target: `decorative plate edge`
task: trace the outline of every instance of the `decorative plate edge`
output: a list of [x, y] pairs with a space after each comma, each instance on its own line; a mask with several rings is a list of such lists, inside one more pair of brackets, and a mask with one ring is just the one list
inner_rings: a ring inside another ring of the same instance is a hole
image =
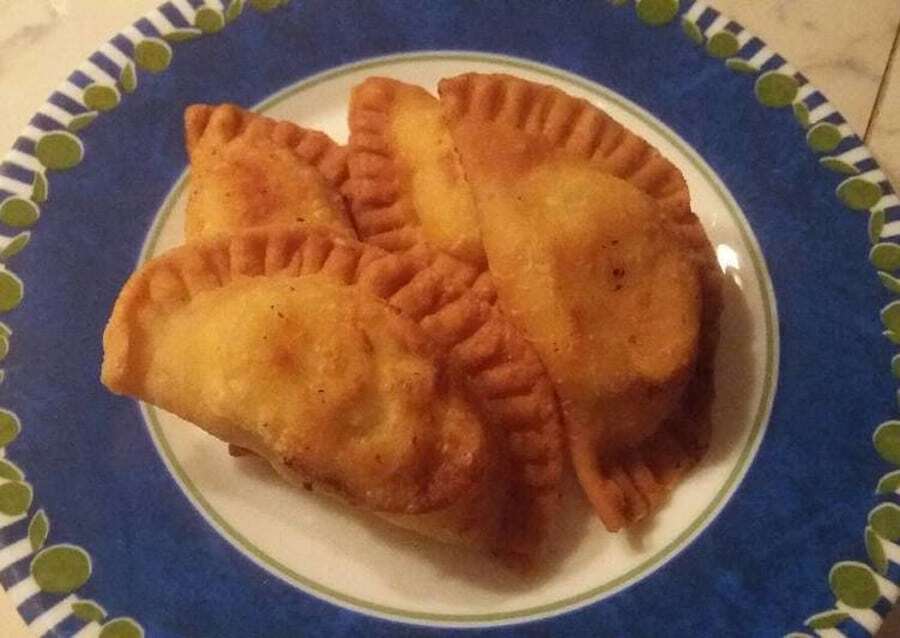
[[[791, 107], [796, 123], [807, 131], [806, 142], [811, 151], [819, 156], [819, 164], [839, 177], [834, 196], [851, 211], [868, 212], [869, 259], [884, 287], [892, 293], [900, 294], [900, 280], [890, 274], [900, 269], [900, 244], [893, 240], [900, 235], [900, 200], [887, 177], [863, 142], [840, 113], [808, 79], [755, 35], [702, 0], [666, 0], [608, 0], [611, 4], [621, 7], [633, 2], [637, 17], [651, 28], [679, 24], [685, 36], [714, 59], [720, 60], [733, 72], [755, 77], [753, 88], [757, 102], [774, 110]], [[864, 635], [875, 635], [900, 595], [900, 506], [892, 500], [881, 500], [869, 513], [862, 539], [871, 565], [855, 561], [842, 561], [835, 564], [827, 576], [836, 603], [833, 608], [810, 615], [802, 624], [817, 635]], [[894, 466], [900, 467], [900, 420], [890, 420], [878, 425], [872, 436], [877, 454]], [[900, 300], [895, 300], [880, 311], [885, 335], [892, 343], [900, 344]], [[885, 497], [900, 495], [900, 470], [895, 469], [884, 475], [877, 484], [874, 494]], [[900, 354], [890, 361], [895, 377], [900, 377]], [[786, 638], [813, 638], [805, 631], [786, 633]]]
[[[162, 73], [168, 68], [174, 55], [174, 44], [216, 34], [240, 17], [247, 4], [263, 14], [284, 7], [290, 0], [170, 0], [153, 9], [111, 38], [79, 65], [43, 103], [0, 163], [0, 223], [11, 230], [0, 234], [0, 315], [19, 307], [25, 295], [25, 283], [7, 266], [9, 260], [28, 246], [32, 228], [40, 218], [41, 205], [51, 197], [51, 172], [73, 169], [85, 159], [85, 147], [77, 133], [91, 125], [106, 112], [113, 110], [138, 89], [139, 73]], [[7, 449], [22, 432], [22, 422], [13, 411], [0, 407], [0, 583], [33, 635], [60, 634], [64, 622], [73, 635], [103, 638], [144, 638], [145, 629], [137, 619], [124, 615], [113, 617], [96, 601], [80, 598], [75, 592], [89, 580], [94, 567], [89, 552], [82, 547], [68, 543], [45, 546], [50, 532], [50, 518], [42, 507], [29, 516], [34, 500], [34, 491], [23, 470], [7, 458]], [[10, 351], [13, 329], [0, 321], [0, 362]], [[25, 570], [19, 569], [14, 582], [7, 569], [28, 559], [28, 577], [19, 577]], [[0, 384], [6, 373], [0, 368]]]

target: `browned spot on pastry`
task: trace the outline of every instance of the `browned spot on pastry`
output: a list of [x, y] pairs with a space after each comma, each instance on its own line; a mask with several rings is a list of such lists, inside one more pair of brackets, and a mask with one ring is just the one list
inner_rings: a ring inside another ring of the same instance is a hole
[[720, 275], [707, 238], [688, 206], [687, 188], [679, 171], [653, 148], [586, 101], [570, 97], [558, 89], [502, 75], [468, 74], [440, 82], [439, 90], [453, 138], [475, 198], [490, 274], [475, 281], [481, 299], [497, 298], [503, 311], [534, 345], [551, 374], [565, 417], [573, 463], [583, 488], [608, 529], [616, 530], [643, 518], [661, 504], [674, 482], [703, 455], [709, 431], [708, 403], [713, 395], [711, 365], [717, 338]]
[[[183, 416], [234, 445], [265, 457], [288, 480], [334, 492], [358, 506], [382, 512], [396, 523], [448, 540], [485, 548], [513, 560], [527, 560], [545, 543], [556, 511], [561, 464], [560, 429], [552, 389], [526, 342], [491, 307], [467, 289], [445, 295], [442, 284], [466, 278], [430, 266], [437, 258], [394, 256], [347, 238], [323, 225], [254, 228], [229, 237], [203, 239], [146, 263], [124, 286], [104, 335], [103, 381], [110, 389], [140, 397]], [[462, 371], [478, 368], [479, 380]], [[330, 372], [332, 365], [342, 365], [340, 375]], [[410, 320], [428, 307], [420, 322]]]
[[346, 153], [321, 132], [303, 129], [289, 122], [281, 122], [227, 104], [219, 106], [193, 105], [185, 111], [185, 140], [191, 162], [191, 176], [188, 207], [186, 213], [186, 233], [188, 240], [262, 225], [312, 222], [332, 224], [352, 235], [353, 231], [341, 191], [347, 178]]

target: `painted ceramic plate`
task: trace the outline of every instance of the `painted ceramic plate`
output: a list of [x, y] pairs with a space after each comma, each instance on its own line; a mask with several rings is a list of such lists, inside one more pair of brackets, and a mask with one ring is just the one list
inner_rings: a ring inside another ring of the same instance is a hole
[[[900, 266], [898, 199], [869, 153], [822, 94], [763, 42], [701, 2], [658, 0], [583, 3], [339, 2], [181, 0], [168, 2], [101, 46], [43, 105], [0, 166], [0, 309], [6, 313], [0, 335], [6, 378], [0, 392], [0, 581], [36, 634], [124, 637], [444, 634], [479, 626], [499, 635], [649, 636], [654, 635], [865, 635], [874, 633], [898, 592], [900, 523], [900, 430], [891, 343], [900, 343], [900, 282], [890, 274]], [[118, 289], [137, 264], [181, 242], [186, 161], [182, 139], [182, 112], [191, 102], [233, 102], [320, 129], [345, 141], [348, 90], [369, 75], [388, 75], [434, 88], [439, 78], [467, 71], [504, 71], [551, 84], [592, 101], [662, 150], [687, 176], [694, 208], [706, 225], [727, 281], [711, 451], [653, 521], [629, 533], [606, 534], [574, 488], [566, 497], [563, 532], [541, 574], [523, 581], [482, 557], [442, 547], [282, 484], [258, 461], [227, 456], [223, 445], [161, 410], [112, 395], [100, 385], [101, 332]]]

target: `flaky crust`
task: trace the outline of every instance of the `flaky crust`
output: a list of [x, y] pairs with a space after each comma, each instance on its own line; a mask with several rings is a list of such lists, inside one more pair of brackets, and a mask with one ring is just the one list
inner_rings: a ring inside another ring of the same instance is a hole
[[324, 133], [298, 126], [291, 122], [279, 121], [247, 111], [234, 104], [211, 105], [203, 104], [189, 105], [185, 112], [185, 140], [188, 153], [192, 159], [197, 149], [207, 144], [214, 145], [224, 144], [245, 133], [252, 123], [257, 123], [259, 134], [265, 136], [278, 147], [289, 149], [307, 164], [319, 170], [336, 192], [341, 192], [349, 175], [347, 163], [347, 148], [339, 145]]
[[470, 182], [486, 178], [496, 184], [508, 183], [511, 188], [545, 162], [552, 161], [564, 165], [583, 165], [625, 180], [657, 201], [668, 231], [682, 241], [699, 274], [702, 303], [699, 340], [686, 388], [680, 390], [677, 376], [671, 391], [682, 392], [680, 404], [656, 431], [638, 443], [610, 450], [610, 442], [598, 432], [592, 413], [561, 396], [566, 419], [570, 453], [580, 482], [605, 525], [614, 531], [642, 519], [659, 506], [682, 475], [703, 456], [709, 441], [709, 410], [714, 394], [712, 374], [721, 305], [721, 276], [711, 246], [696, 216], [690, 211], [688, 189], [679, 170], [644, 141], [587, 102], [570, 96], [555, 88], [504, 75], [485, 75], [472, 73], [440, 81], [439, 88], [442, 103]]
[[198, 237], [232, 232], [248, 227], [306, 221], [331, 224], [353, 232], [341, 191], [348, 176], [346, 149], [339, 146], [323, 133], [302, 128], [290, 122], [277, 121], [229, 104], [215, 105], [191, 105], [185, 112], [185, 141], [191, 164], [190, 192], [186, 214], [186, 237], [190, 241]]
[[[381, 299], [396, 310], [446, 362], [450, 377], [461, 381], [503, 454], [500, 464], [493, 469], [506, 479], [508, 491], [500, 497], [490, 496], [503, 506], [500, 528], [489, 544], [492, 550], [506, 556], [531, 557], [544, 544], [558, 507], [561, 464], [560, 425], [552, 389], [537, 355], [496, 309], [475, 294], [441, 257], [425, 260], [404, 258], [347, 238], [324, 226], [297, 225], [253, 229], [228, 237], [216, 237], [178, 248], [144, 265], [123, 288], [104, 335], [103, 382], [115, 392], [139, 396], [143, 371], [134, 355], [140, 344], [143, 316], [170, 312], [202, 291], [252, 277], [301, 277], [318, 272]], [[234, 444], [254, 450], [253, 441], [234, 440]], [[277, 459], [273, 463], [281, 474], [291, 474]]]
[[393, 252], [404, 252], [424, 242], [482, 271], [486, 266], [472, 195], [458, 160], [438, 100], [422, 88], [389, 78], [371, 77], [353, 89], [349, 109], [349, 177], [344, 190], [350, 201], [352, 217], [362, 239]]
[[370, 78], [354, 88], [351, 95], [348, 119], [350, 134], [348, 146], [348, 167], [350, 178], [344, 190], [350, 202], [350, 210], [361, 239], [391, 252], [401, 253], [426, 241], [408, 193], [404, 193], [400, 177], [401, 167], [389, 131], [389, 115], [397, 87], [391, 80]]
[[500, 123], [528, 134], [541, 136], [552, 146], [589, 161], [604, 172], [626, 180], [655, 199], [676, 219], [690, 215], [690, 199], [687, 185], [680, 171], [656, 149], [586, 100], [573, 97], [554, 87], [524, 80], [510, 75], [468, 73], [443, 80], [439, 83], [439, 93], [448, 121], [455, 122], [462, 120]]

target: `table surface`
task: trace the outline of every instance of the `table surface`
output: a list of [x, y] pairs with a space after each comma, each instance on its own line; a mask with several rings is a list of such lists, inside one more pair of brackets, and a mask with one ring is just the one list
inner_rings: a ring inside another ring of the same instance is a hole
[[[900, 14], [899, 0], [867, 0], [860, 2], [833, 0], [714, 0], [710, 3], [760, 36], [804, 73], [836, 105], [856, 131], [862, 135], [888, 175], [900, 184]], [[30, 117], [59, 82], [102, 42], [162, 0], [129, 0], [125, 2], [102, 2], [102, 11], [97, 0], [0, 0], [0, 88], [6, 96], [0, 103], [0, 149], [9, 148]], [[17, 638], [32, 636], [6, 597], [0, 591], [0, 637]], [[891, 615], [878, 637], [900, 638], [900, 612]]]

